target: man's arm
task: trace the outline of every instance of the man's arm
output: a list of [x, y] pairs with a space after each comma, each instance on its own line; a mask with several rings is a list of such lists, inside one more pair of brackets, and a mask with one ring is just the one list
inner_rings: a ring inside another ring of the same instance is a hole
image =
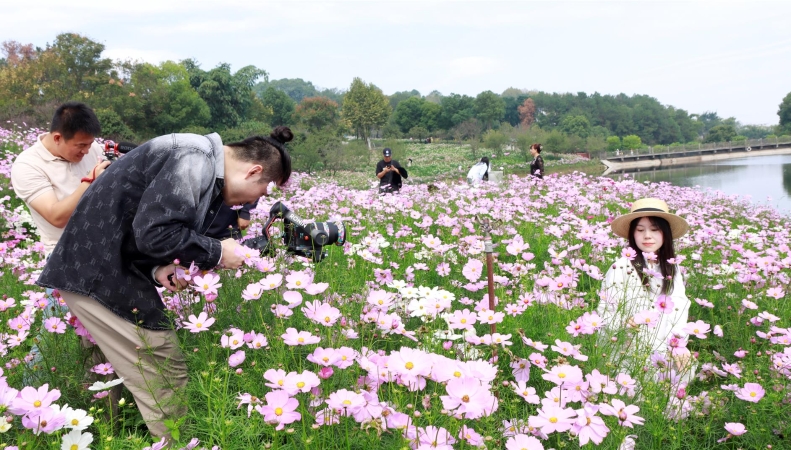
[[376, 169], [377, 173], [377, 175], [376, 173], [377, 178], [382, 179], [389, 171], [388, 167], [384, 165], [383, 161], [380, 161], [377, 165]]
[[[29, 202], [29, 206], [33, 209], [52, 225], [58, 228], [64, 228], [75, 209], [81, 197], [91, 184], [87, 182], [81, 182], [74, 192], [59, 201], [53, 189], [50, 189], [39, 195]], [[110, 163], [108, 160], [96, 165], [94, 170], [87, 177], [92, 178], [94, 172], [97, 178], [106, 168]]]

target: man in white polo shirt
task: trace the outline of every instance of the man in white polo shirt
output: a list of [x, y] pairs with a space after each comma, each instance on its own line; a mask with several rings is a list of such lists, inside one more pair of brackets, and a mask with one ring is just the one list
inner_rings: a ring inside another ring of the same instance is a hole
[[[57, 108], [51, 123], [50, 132], [39, 136], [35, 144], [23, 151], [14, 161], [11, 172], [11, 182], [16, 194], [28, 206], [47, 256], [53, 250], [78, 202], [93, 180], [100, 175], [111, 162], [104, 160], [102, 147], [93, 139], [101, 133], [100, 123], [93, 111], [86, 105], [76, 102], [68, 102]], [[42, 311], [45, 318], [66, 311], [65, 303], [51, 295], [53, 290], [47, 289], [47, 305]], [[26, 360], [33, 373], [25, 376], [33, 376], [41, 359], [38, 345], [34, 344]], [[94, 359], [99, 360], [99, 356], [95, 354]]]
[[80, 198], [96, 177], [100, 175], [111, 162], [103, 161], [103, 149], [94, 139], [102, 132], [99, 122], [93, 111], [86, 105], [76, 102], [69, 102], [60, 106], [55, 112], [49, 132], [38, 137], [37, 142], [22, 152], [13, 163], [11, 173], [11, 181], [16, 194], [28, 206], [47, 254], [53, 250]]

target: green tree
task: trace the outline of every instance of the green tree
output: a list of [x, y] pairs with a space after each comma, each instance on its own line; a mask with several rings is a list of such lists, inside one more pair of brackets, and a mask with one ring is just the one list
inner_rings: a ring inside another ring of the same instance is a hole
[[411, 128], [421, 125], [423, 116], [425, 100], [419, 97], [411, 97], [400, 102], [393, 113], [393, 120], [398, 126], [403, 133], [407, 133]]
[[273, 126], [288, 125], [292, 124], [292, 116], [295, 110], [295, 102], [284, 92], [269, 86], [260, 97], [264, 106], [272, 109], [272, 116], [271, 123]]
[[779, 106], [778, 114], [779, 118], [779, 126], [781, 129], [781, 133], [791, 134], [791, 93], [787, 94]]
[[426, 139], [429, 135], [429, 131], [425, 128], [419, 125], [410, 129], [407, 133], [409, 137], [421, 140]]
[[633, 150], [638, 149], [642, 147], [642, 141], [640, 137], [636, 135], [629, 135], [622, 138], [622, 144], [624, 149]]
[[618, 149], [622, 148], [622, 145], [620, 137], [616, 136], [609, 136], [606, 140], [607, 149], [608, 151], [613, 152], [617, 150]]
[[495, 124], [499, 124], [505, 114], [505, 103], [500, 96], [491, 91], [484, 91], [476, 96], [474, 105], [475, 115], [478, 120], [488, 129], [492, 128]]
[[399, 91], [389, 96], [389, 100], [391, 107], [395, 112], [399, 103], [403, 101], [412, 97], [421, 97], [420, 91], [414, 90], [408, 91]]
[[567, 115], [562, 120], [560, 124], [560, 129], [566, 133], [571, 135], [575, 135], [581, 138], [586, 139], [590, 133], [591, 125], [589, 121], [585, 116], [581, 115], [571, 116], [573, 115]]
[[498, 156], [502, 156], [504, 145], [508, 142], [508, 137], [504, 133], [499, 130], [493, 130], [489, 129], [483, 136], [483, 143], [484, 147], [490, 149], [495, 152]]
[[348, 120], [355, 131], [357, 136], [365, 140], [370, 136], [374, 128], [383, 126], [387, 121], [391, 113], [391, 109], [388, 99], [379, 88], [372, 84], [368, 84], [359, 78], [354, 78], [349, 90], [344, 97], [342, 108], [342, 115], [344, 119]]
[[79, 97], [80, 93], [91, 94], [99, 85], [107, 83], [112, 62], [109, 58], [102, 58], [100, 54], [104, 51], [105, 46], [86, 37], [73, 33], [64, 33], [56, 36], [55, 42], [49, 48], [63, 64], [59, 68], [57, 75], [53, 74], [53, 81], [60, 83], [69, 99]]
[[208, 72], [200, 69], [196, 61], [188, 59], [183, 62], [189, 74], [190, 83], [209, 107], [211, 113], [210, 128], [215, 129], [222, 129], [235, 127], [247, 118], [250, 109], [253, 105], [253, 87], [256, 81], [263, 76], [266, 80], [268, 76], [265, 71], [254, 66], [247, 66], [242, 68], [234, 74], [231, 73], [230, 65], [223, 63]]
[[421, 118], [420, 125], [430, 131], [434, 131], [440, 128], [439, 125], [442, 108], [440, 104], [427, 101], [425, 101], [421, 107]]
[[304, 99], [296, 108], [295, 115], [295, 119], [309, 128], [314, 131], [328, 127], [335, 127], [340, 117], [339, 107], [337, 103], [325, 97], [310, 97]]
[[730, 124], [721, 124], [715, 126], [710, 129], [705, 138], [705, 142], [709, 143], [716, 142], [728, 142], [732, 141], [737, 134], [734, 126]]
[[262, 96], [265, 91], [271, 87], [283, 92], [289, 96], [294, 102], [299, 103], [306, 98], [319, 96], [319, 92], [312, 82], [299, 78], [291, 79], [285, 78], [283, 79], [260, 82], [253, 87], [258, 96]]
[[440, 104], [442, 109], [438, 121], [438, 128], [445, 129], [450, 129], [458, 126], [458, 125], [475, 117], [475, 99], [469, 96], [457, 94], [453, 94], [443, 97]]
[[550, 151], [557, 152], [566, 152], [570, 149], [568, 140], [566, 136], [557, 130], [552, 130], [546, 138], [546, 149]]

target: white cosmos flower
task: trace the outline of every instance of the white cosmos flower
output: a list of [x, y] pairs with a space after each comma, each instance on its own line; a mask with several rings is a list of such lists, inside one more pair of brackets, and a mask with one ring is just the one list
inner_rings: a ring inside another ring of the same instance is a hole
[[89, 450], [89, 447], [93, 440], [93, 435], [90, 433], [82, 433], [78, 430], [75, 429], [64, 435], [61, 447], [61, 450]]
[[102, 391], [106, 390], [123, 383], [124, 379], [122, 378], [118, 378], [108, 382], [104, 382], [98, 381], [88, 388], [89, 390], [94, 391]]

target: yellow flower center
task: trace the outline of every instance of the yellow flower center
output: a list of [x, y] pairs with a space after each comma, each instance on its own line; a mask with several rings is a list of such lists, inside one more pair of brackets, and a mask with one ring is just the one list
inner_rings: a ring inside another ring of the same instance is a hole
[[757, 393], [755, 392], [750, 392], [750, 396], [752, 397], [756, 397]]
[[553, 417], [549, 419], [550, 422], [554, 424], [555, 423], [557, 423], [558, 419], [554, 417]]
[[300, 337], [298, 339], [299, 344], [300, 343], [304, 343], [304, 338]]
[[465, 395], [460, 399], [464, 402], [469, 402], [470, 399], [468, 395]]
[[283, 412], [282, 408], [278, 407], [277, 406], [274, 411], [276, 415], [281, 416]]
[[72, 426], [76, 426], [80, 424], [79, 423], [78, 419], [74, 418], [76, 419], [72, 419], [71, 424]]
[[202, 327], [202, 323], [199, 322], [195, 324], [196, 328], [200, 328]]
[[70, 450], [79, 450], [79, 448], [77, 444], [73, 444], [70, 446]]
[[384, 301], [383, 303], [383, 300], [380, 299], [378, 302], [379, 305], [383, 305]]
[[305, 383], [301, 381], [297, 383], [296, 382], [296, 386], [301, 389], [302, 388], [305, 386]]
[[345, 355], [340, 358], [344, 361], [348, 360], [347, 359], [347, 358]]
[[564, 373], [559, 373], [558, 376], [559, 378], [564, 379], [566, 376], [566, 374]]
[[460, 320], [460, 323], [465, 324], [467, 323], [467, 320], [463, 318], [463, 319]]
[[33, 402], [33, 406], [36, 407], [40, 407], [42, 403], [41, 401], [37, 400]]
[[455, 371], [453, 374], [454, 376], [458, 378], [462, 375], [460, 371]]
[[280, 379], [282, 380], [278, 380], [277, 384], [280, 386], [283, 386], [284, 384], [284, 380]]
[[347, 399], [342, 402], [343, 405], [351, 405], [351, 401]]
[[209, 285], [208, 284], [204, 284], [203, 287], [204, 290], [208, 290], [209, 289]]
[[327, 318], [326, 316], [324, 320], [327, 324], [328, 323], [332, 320], [331, 319], [328, 315]]
[[405, 368], [409, 370], [413, 369], [414, 365], [412, 362], [408, 362], [405, 364]]
[[299, 280], [295, 282], [296, 286], [301, 286], [302, 282], [301, 284], [301, 280], [300, 282]]
[[233, 346], [234, 345], [238, 345], [238, 339], [237, 341], [236, 339], [232, 341]]

